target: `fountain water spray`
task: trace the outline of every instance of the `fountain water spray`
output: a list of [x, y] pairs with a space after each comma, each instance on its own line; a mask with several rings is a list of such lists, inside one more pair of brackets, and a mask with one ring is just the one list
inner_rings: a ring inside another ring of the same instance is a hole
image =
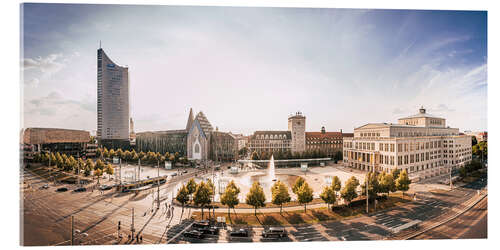
[[272, 183], [272, 182], [276, 181], [275, 173], [274, 156], [272, 155], [269, 163], [268, 172], [267, 177], [268, 175], [268, 183]]

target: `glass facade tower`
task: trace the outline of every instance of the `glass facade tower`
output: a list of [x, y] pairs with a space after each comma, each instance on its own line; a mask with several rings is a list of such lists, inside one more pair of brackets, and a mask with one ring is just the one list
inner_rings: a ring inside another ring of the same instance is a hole
[[[106, 141], [110, 142], [115, 141], [129, 141], [129, 135], [129, 85], [128, 68], [117, 65], [108, 57], [102, 48], [99, 48], [97, 52], [97, 139], [102, 142]], [[117, 145], [115, 142], [111, 144]]]

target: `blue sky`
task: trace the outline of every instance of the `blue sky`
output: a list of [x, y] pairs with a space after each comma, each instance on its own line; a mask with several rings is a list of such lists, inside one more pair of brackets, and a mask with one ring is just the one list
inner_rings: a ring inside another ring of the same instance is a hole
[[116, 64], [130, 66], [131, 112], [137, 131], [177, 129], [185, 127], [190, 106], [196, 112], [203, 111], [214, 126], [223, 131], [249, 134], [256, 130], [286, 130], [288, 114], [301, 110], [307, 117], [307, 131], [319, 131], [322, 125], [329, 131], [350, 131], [369, 122], [396, 122], [398, 117], [414, 114], [422, 104], [431, 114], [446, 117], [448, 125], [465, 130], [487, 130], [487, 13], [477, 11], [433, 11], [285, 8], [152, 6], [24, 4], [22, 8], [22, 94], [24, 127], [59, 127], [90, 130], [96, 129], [96, 53], [101, 39], [103, 48]]

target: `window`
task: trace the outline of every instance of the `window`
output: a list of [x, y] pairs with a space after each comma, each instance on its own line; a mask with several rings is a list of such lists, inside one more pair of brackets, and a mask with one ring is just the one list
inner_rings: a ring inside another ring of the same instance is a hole
[[195, 153], [199, 153], [200, 151], [200, 149], [199, 144], [196, 144], [195, 147]]

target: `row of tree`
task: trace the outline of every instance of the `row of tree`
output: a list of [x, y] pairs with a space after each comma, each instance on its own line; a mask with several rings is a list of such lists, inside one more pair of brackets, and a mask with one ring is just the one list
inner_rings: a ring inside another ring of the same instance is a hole
[[[250, 157], [253, 160], [267, 160], [271, 158], [271, 155], [274, 155], [274, 159], [278, 160], [283, 159], [306, 159], [323, 158], [327, 158], [328, 154], [323, 151], [317, 150], [309, 150], [302, 152], [296, 152], [292, 153], [292, 152], [288, 150], [284, 151], [279, 151], [279, 150], [274, 152], [260, 151], [262, 152], [253, 151]], [[342, 151], [336, 151], [332, 158], [336, 161], [342, 160]]]
[[[365, 177], [365, 183], [368, 183], [368, 190], [369, 196], [375, 199], [379, 193], [386, 193], [388, 196], [390, 192], [402, 191], [403, 193], [408, 190], [411, 181], [408, 177], [406, 170], [401, 171], [395, 170], [390, 173], [368, 173]], [[195, 183], [194, 179], [190, 179], [186, 185], [183, 185], [177, 193], [176, 200], [181, 203], [184, 210], [184, 205], [192, 200], [195, 205], [201, 207], [203, 216], [203, 208], [211, 204], [215, 190], [213, 183], [209, 180], [206, 182]], [[357, 190], [360, 185], [359, 180], [354, 176], [348, 179], [343, 188], [340, 180], [337, 176], [333, 176], [331, 185], [325, 187], [319, 197], [329, 206], [336, 203], [339, 196], [349, 204], [358, 196]], [[304, 211], [307, 211], [307, 204], [313, 201], [313, 191], [304, 178], [298, 177], [292, 187], [292, 191], [297, 197], [297, 201], [304, 206]], [[256, 181], [252, 185], [246, 196], [245, 203], [253, 207], [255, 216], [257, 209], [266, 206], [266, 199], [264, 191], [260, 184]], [[271, 186], [272, 204], [280, 206], [280, 213], [281, 215], [283, 205], [291, 201], [291, 198], [287, 186], [282, 182], [278, 180]], [[220, 202], [224, 205], [228, 207], [228, 216], [230, 216], [230, 210], [239, 204], [238, 196], [240, 192], [240, 188], [232, 181], [226, 187], [224, 193], [221, 195]], [[363, 195], [366, 193], [366, 184], [361, 185]]]
[[168, 160], [174, 164], [178, 162], [185, 164], [189, 163], [187, 157], [181, 156], [179, 152], [172, 153], [168, 152], [164, 154], [157, 152], [145, 152], [141, 151], [138, 153], [133, 149], [132, 151], [119, 149], [116, 150], [112, 149], [108, 150], [107, 148], [97, 148], [97, 158], [110, 158], [117, 157], [127, 162], [138, 162], [140, 158], [141, 163], [151, 164], [162, 163]]
[[477, 160], [473, 160], [464, 166], [463, 166], [458, 170], [459, 174], [460, 177], [463, 178], [467, 177], [470, 174], [482, 168], [482, 164], [478, 161]]
[[111, 164], [105, 164], [102, 160], [98, 159], [95, 163], [90, 158], [85, 161], [81, 158], [76, 159], [72, 156], [68, 156], [65, 154], [60, 154], [59, 152], [51, 153], [38, 153], [34, 154], [34, 162], [41, 163], [49, 167], [55, 166], [56, 168], [67, 172], [71, 172], [78, 175], [83, 174], [84, 176], [88, 176], [92, 175], [98, 178], [98, 183], [101, 176], [105, 173], [109, 175], [109, 176], [114, 174], [114, 170]]
[[488, 153], [488, 148], [487, 141], [482, 141], [472, 146], [472, 154], [478, 157], [483, 159], [483, 160], [487, 159]]

